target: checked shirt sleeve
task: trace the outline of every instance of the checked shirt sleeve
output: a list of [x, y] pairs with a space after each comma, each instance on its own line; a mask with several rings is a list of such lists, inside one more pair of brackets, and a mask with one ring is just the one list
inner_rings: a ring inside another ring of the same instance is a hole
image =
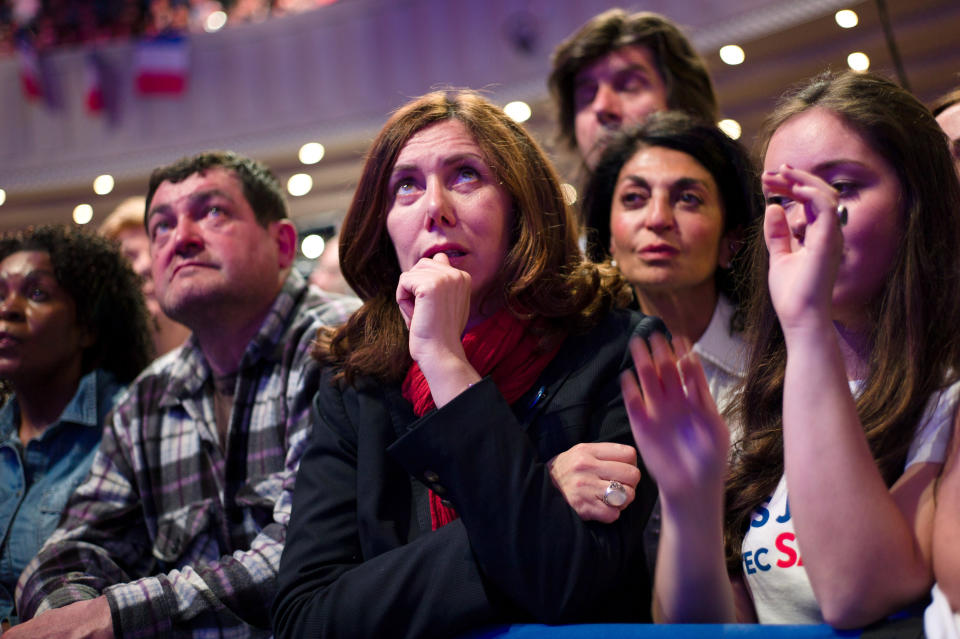
[[[253, 503], [272, 504], [272, 519], [265, 523], [245, 547], [213, 560], [182, 565], [173, 570], [127, 583], [111, 586], [105, 590], [116, 628], [121, 628], [123, 637], [165, 637], [176, 631], [233, 627], [224, 636], [253, 636], [257, 629], [262, 629], [265, 636], [270, 625], [269, 610], [276, 588], [276, 578], [291, 510], [291, 496], [283, 487], [293, 482], [310, 430], [310, 400], [318, 382], [319, 368], [307, 359], [307, 344], [302, 344], [303, 357], [296, 357], [294, 366], [281, 377], [290, 382], [286, 395], [288, 410], [284, 428], [286, 449], [282, 469], [246, 485], [253, 492], [244, 498]], [[251, 421], [251, 437], [255, 437], [258, 421], [255, 416]], [[278, 379], [273, 377], [267, 385], [277, 383]]]

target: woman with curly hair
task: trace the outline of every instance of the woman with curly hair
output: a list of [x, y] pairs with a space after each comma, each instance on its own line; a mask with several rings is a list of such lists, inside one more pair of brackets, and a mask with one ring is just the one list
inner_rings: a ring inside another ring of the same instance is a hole
[[652, 339], [652, 355], [636, 347], [637, 377], [625, 379], [624, 393], [636, 439], [659, 486], [663, 517], [656, 577], [655, 616], [664, 621], [733, 621], [736, 616], [765, 623], [827, 623], [840, 627], [859, 627], [880, 620], [922, 599], [930, 589], [934, 485], [943, 468], [960, 390], [960, 342], [955, 335], [960, 319], [960, 190], [945, 137], [930, 112], [905, 90], [878, 75], [824, 73], [785, 97], [767, 122], [762, 183], [767, 203], [762, 234], [754, 238], [751, 298], [746, 312], [752, 355], [743, 393], [733, 415], [744, 427], [727, 477], [728, 432], [712, 401], [696, 358], [673, 354], [664, 342]]
[[[742, 336], [743, 320], [740, 302], [744, 267], [740, 247], [762, 212], [759, 179], [745, 149], [712, 124], [673, 110], [651, 114], [644, 123], [624, 129], [612, 136], [585, 189], [581, 206], [588, 229], [587, 255], [597, 262], [612, 261], [631, 285], [641, 312], [661, 318], [673, 337], [690, 341], [704, 368], [710, 392], [722, 410], [731, 404], [746, 372], [747, 345]], [[609, 522], [619, 513], [590, 496], [599, 477], [607, 477], [625, 463], [615, 446], [606, 443], [583, 446], [556, 459], [550, 471], [583, 518]], [[653, 516], [646, 541], [652, 565], [656, 552], [659, 510]]]
[[56, 526], [69, 495], [86, 474], [101, 436], [103, 422], [120, 392], [148, 364], [151, 350], [146, 311], [138, 280], [126, 260], [109, 241], [93, 234], [60, 226], [31, 228], [0, 237], [0, 379], [10, 398], [0, 411], [0, 616], [5, 624], [15, 624], [14, 587], [21, 572]]
[[273, 609], [276, 637], [446, 637], [488, 624], [530, 621], [553, 623], [648, 619], [649, 584], [639, 536], [653, 504], [654, 486], [634, 464], [629, 475], [605, 484], [616, 497], [636, 496], [615, 523], [605, 527], [581, 520], [552, 481], [546, 462], [577, 443], [599, 440], [629, 444], [629, 430], [617, 378], [629, 363], [625, 345], [632, 333], [645, 337], [663, 324], [623, 308], [631, 300], [628, 285], [614, 269], [587, 262], [578, 249], [576, 223], [563, 198], [555, 172], [534, 140], [499, 108], [471, 92], [438, 92], [419, 98], [395, 113], [375, 140], [341, 231], [341, 261], [345, 278], [365, 303], [342, 328], [321, 338], [318, 355], [330, 365], [315, 400], [318, 419], [300, 467]]

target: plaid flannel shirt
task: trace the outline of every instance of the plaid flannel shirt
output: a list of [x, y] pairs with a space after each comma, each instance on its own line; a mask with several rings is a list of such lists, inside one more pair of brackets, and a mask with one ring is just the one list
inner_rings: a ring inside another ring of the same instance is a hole
[[66, 518], [23, 573], [17, 587], [18, 609], [25, 620], [52, 608], [105, 594], [110, 606], [116, 635], [125, 639], [145, 637], [269, 637], [269, 611], [291, 507], [290, 488], [311, 428], [310, 405], [319, 380], [319, 367], [307, 353], [318, 326], [342, 323], [358, 304], [351, 298], [327, 295], [306, 286], [303, 277], [292, 271], [261, 328], [246, 349], [238, 371], [226, 450], [221, 449], [214, 414], [212, 373], [193, 336], [180, 348], [157, 360], [141, 374], [118, 403], [104, 433], [90, 474], [68, 502]]

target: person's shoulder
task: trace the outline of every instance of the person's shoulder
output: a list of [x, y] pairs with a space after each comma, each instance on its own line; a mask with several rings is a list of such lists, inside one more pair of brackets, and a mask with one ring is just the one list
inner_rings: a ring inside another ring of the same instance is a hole
[[275, 336], [274, 339], [279, 338], [278, 343], [289, 346], [294, 343], [299, 345], [296, 350], [308, 349], [315, 339], [318, 330], [325, 327], [335, 327], [343, 324], [360, 305], [360, 300], [354, 297], [325, 292], [313, 286], [304, 286], [294, 307], [286, 316], [282, 335]]
[[311, 285], [307, 287], [304, 299], [297, 314], [322, 326], [337, 326], [344, 323], [361, 305], [361, 301], [353, 296], [328, 292]]
[[398, 388], [397, 384], [384, 381], [368, 375], [357, 375], [348, 381], [341, 368], [337, 366], [331, 365], [322, 367], [318, 388], [319, 394], [343, 396], [359, 402], [356, 398], [383, 397], [389, 389]]
[[646, 339], [656, 332], [660, 332], [664, 334], [669, 335], [665, 325], [658, 317], [647, 315], [637, 310], [626, 308], [613, 308], [597, 323], [592, 332], [601, 335], [619, 338], [626, 342], [633, 336], [641, 337]]
[[160, 378], [166, 379], [174, 375], [177, 368], [193, 355], [194, 349], [191, 338], [187, 340], [184, 344], [156, 358], [131, 382], [130, 387], [140, 384], [148, 383], [152, 380]]
[[660, 331], [666, 333], [666, 329], [661, 320], [632, 309], [614, 308], [600, 317], [591, 329], [582, 335], [574, 335], [567, 339], [558, 356], [565, 366], [579, 366], [586, 362], [591, 362], [590, 366], [621, 365], [629, 358], [628, 344], [631, 338], [637, 336], [646, 339], [655, 332]]
[[119, 411], [151, 401], [150, 397], [159, 402], [160, 396], [178, 375], [177, 371], [188, 364], [194, 350], [192, 336], [182, 345], [153, 360], [125, 389], [121, 389], [114, 402], [114, 410]]

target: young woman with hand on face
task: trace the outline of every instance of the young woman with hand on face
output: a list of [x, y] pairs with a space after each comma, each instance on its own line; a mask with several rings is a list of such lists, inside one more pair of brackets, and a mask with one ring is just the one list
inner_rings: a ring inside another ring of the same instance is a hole
[[553, 623], [649, 619], [649, 587], [640, 536], [654, 500], [653, 482], [638, 469], [621, 488], [633, 501], [614, 525], [600, 526], [580, 519], [551, 481], [546, 461], [583, 441], [610, 441], [633, 451], [618, 375], [629, 367], [628, 338], [662, 329], [661, 322], [624, 309], [630, 300], [629, 287], [615, 270], [585, 261], [578, 248], [576, 223], [563, 198], [556, 175], [535, 141], [500, 109], [472, 92], [436, 92], [417, 99], [395, 113], [375, 140], [340, 234], [344, 277], [365, 303], [342, 328], [321, 335], [317, 355], [330, 365], [315, 401], [318, 419], [300, 467], [274, 608], [274, 627], [277, 637], [453, 636], [484, 625], [526, 621]]
[[721, 507], [728, 446], [726, 427], [711, 402], [697, 358], [653, 340], [652, 349], [633, 347], [637, 374], [624, 377], [624, 395], [638, 447], [660, 487], [663, 523], [655, 586], [655, 618], [668, 621], [756, 619], [764, 623], [827, 623], [842, 627], [864, 626], [904, 608], [926, 594], [932, 582], [930, 559], [933, 485], [943, 465], [957, 399], [958, 343], [954, 336], [960, 316], [959, 272], [960, 192], [945, 140], [932, 116], [913, 96], [885, 79], [853, 72], [823, 75], [786, 97], [768, 121], [762, 182], [767, 203], [762, 240], [753, 247], [753, 283], [747, 323], [753, 348], [747, 381], [733, 416], [743, 429], [726, 486], [726, 513]]

